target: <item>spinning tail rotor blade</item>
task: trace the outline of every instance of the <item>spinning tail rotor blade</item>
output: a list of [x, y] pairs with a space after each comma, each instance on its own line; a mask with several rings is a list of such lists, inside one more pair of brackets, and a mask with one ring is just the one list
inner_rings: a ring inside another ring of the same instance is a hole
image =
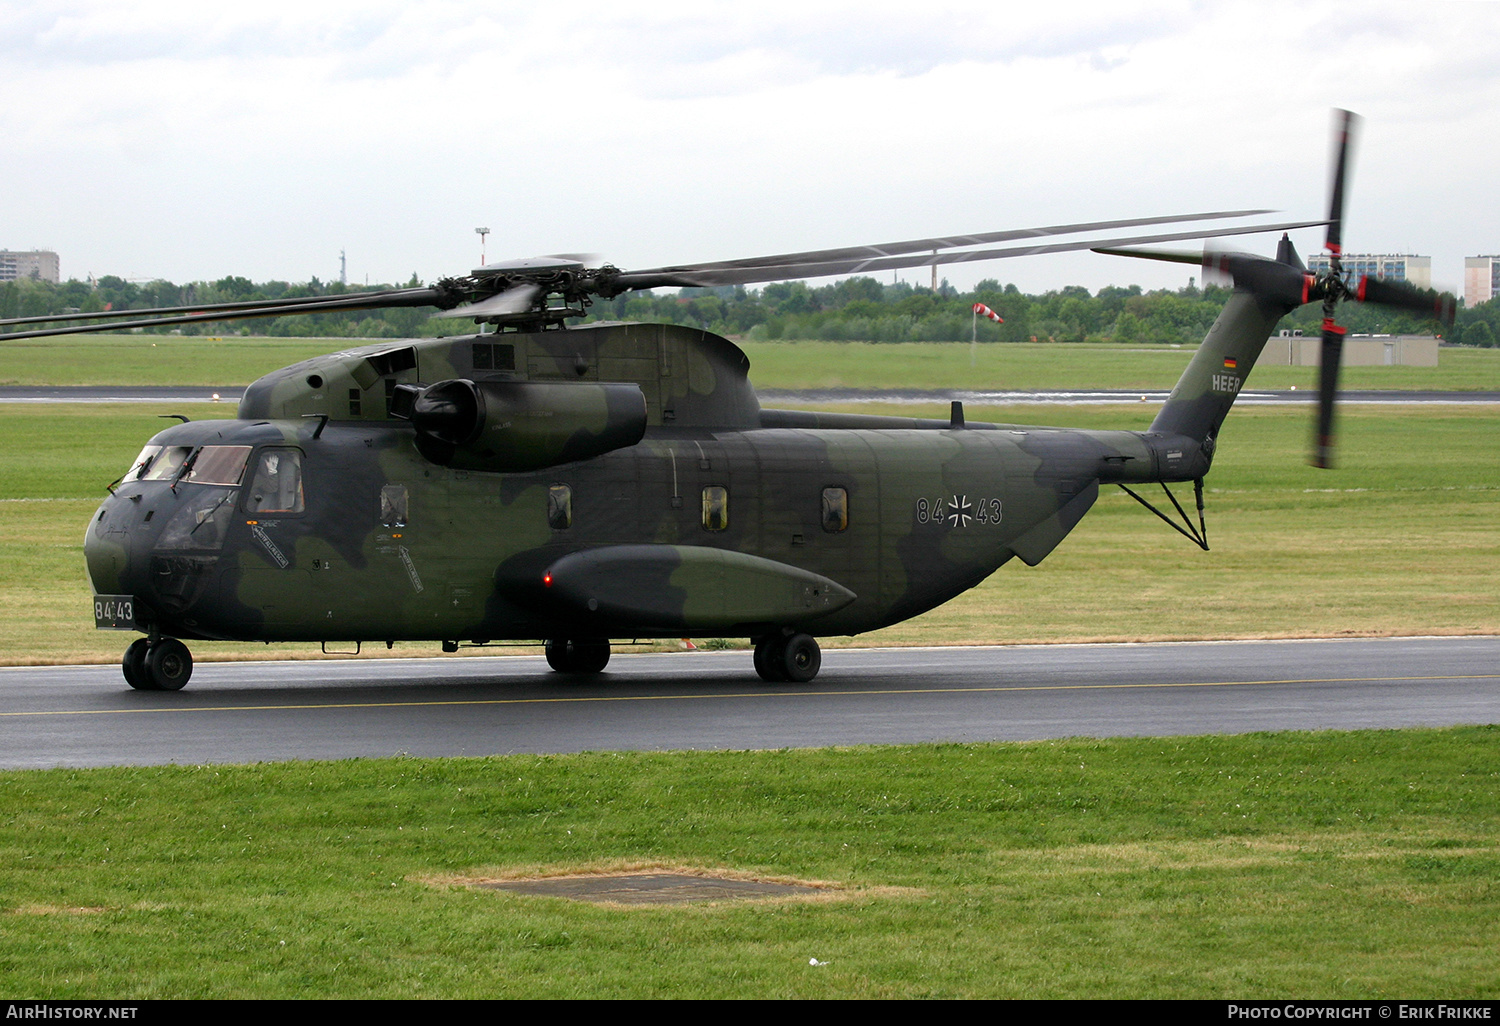
[[1334, 414], [1344, 336], [1344, 329], [1325, 319], [1322, 333], [1321, 344], [1317, 423], [1314, 450], [1310, 460], [1312, 465], [1321, 469], [1331, 469], [1334, 464]]
[[1410, 311], [1418, 315], [1435, 319], [1445, 326], [1453, 324], [1457, 300], [1454, 295], [1430, 289], [1425, 289], [1403, 282], [1386, 281], [1366, 276], [1362, 278], [1354, 294], [1358, 300]]
[[1334, 155], [1326, 245], [1330, 258], [1330, 269], [1320, 282], [1323, 299], [1323, 324], [1320, 359], [1318, 416], [1313, 450], [1309, 462], [1316, 467], [1326, 469], [1333, 467], [1334, 437], [1334, 411], [1345, 330], [1334, 322], [1338, 300], [1348, 293], [1343, 281], [1342, 256], [1342, 226], [1347, 178], [1350, 167], [1354, 140], [1360, 119], [1349, 110], [1335, 110]]
[[1335, 110], [1335, 127], [1334, 140], [1335, 152], [1333, 176], [1330, 189], [1330, 202], [1329, 223], [1326, 238], [1326, 246], [1336, 259], [1342, 252], [1342, 222], [1345, 199], [1345, 185], [1350, 167], [1351, 155], [1361, 118], [1349, 110]]

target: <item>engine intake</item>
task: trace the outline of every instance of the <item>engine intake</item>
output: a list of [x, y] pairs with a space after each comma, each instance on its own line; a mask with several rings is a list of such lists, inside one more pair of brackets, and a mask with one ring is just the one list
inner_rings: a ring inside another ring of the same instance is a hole
[[476, 381], [452, 378], [429, 386], [397, 384], [391, 415], [409, 420], [416, 430], [418, 451], [434, 463], [459, 469], [499, 472], [529, 471], [585, 459], [638, 443], [644, 435], [647, 419], [645, 397], [635, 383]]

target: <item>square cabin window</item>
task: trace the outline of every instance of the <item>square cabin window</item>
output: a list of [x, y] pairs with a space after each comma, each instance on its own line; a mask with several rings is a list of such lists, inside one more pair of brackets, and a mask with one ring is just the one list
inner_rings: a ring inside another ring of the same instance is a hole
[[549, 486], [547, 500], [547, 518], [549, 527], [555, 530], [565, 530], [571, 528], [572, 520], [571, 487], [564, 484]]
[[702, 490], [702, 525], [705, 530], [718, 532], [727, 529], [729, 522], [727, 488], [720, 486], [708, 486]]
[[848, 525], [848, 498], [846, 489], [838, 487], [823, 488], [821, 504], [821, 520], [824, 532], [835, 533], [844, 531]]

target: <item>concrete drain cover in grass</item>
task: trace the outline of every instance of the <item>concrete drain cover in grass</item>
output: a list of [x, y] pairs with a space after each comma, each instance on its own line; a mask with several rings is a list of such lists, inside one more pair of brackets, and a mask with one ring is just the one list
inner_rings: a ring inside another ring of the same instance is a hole
[[643, 904], [668, 904], [701, 901], [759, 899], [819, 893], [820, 887], [673, 873], [633, 873], [627, 874], [579, 876], [486, 882], [474, 885], [484, 888], [602, 903]]

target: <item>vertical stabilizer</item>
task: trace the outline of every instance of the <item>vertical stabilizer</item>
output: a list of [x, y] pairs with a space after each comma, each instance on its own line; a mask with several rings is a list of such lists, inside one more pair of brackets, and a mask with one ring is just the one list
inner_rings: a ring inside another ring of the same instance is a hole
[[1307, 273], [1294, 264], [1239, 254], [1218, 257], [1218, 268], [1232, 276], [1236, 288], [1149, 430], [1153, 433], [1184, 436], [1201, 445], [1205, 455], [1210, 457], [1223, 422], [1278, 321], [1307, 300]]
[[1205, 337], [1197, 352], [1149, 429], [1153, 433], [1182, 435], [1200, 443], [1217, 436], [1223, 422], [1276, 324], [1287, 311], [1282, 306], [1269, 304], [1251, 292], [1236, 290]]

